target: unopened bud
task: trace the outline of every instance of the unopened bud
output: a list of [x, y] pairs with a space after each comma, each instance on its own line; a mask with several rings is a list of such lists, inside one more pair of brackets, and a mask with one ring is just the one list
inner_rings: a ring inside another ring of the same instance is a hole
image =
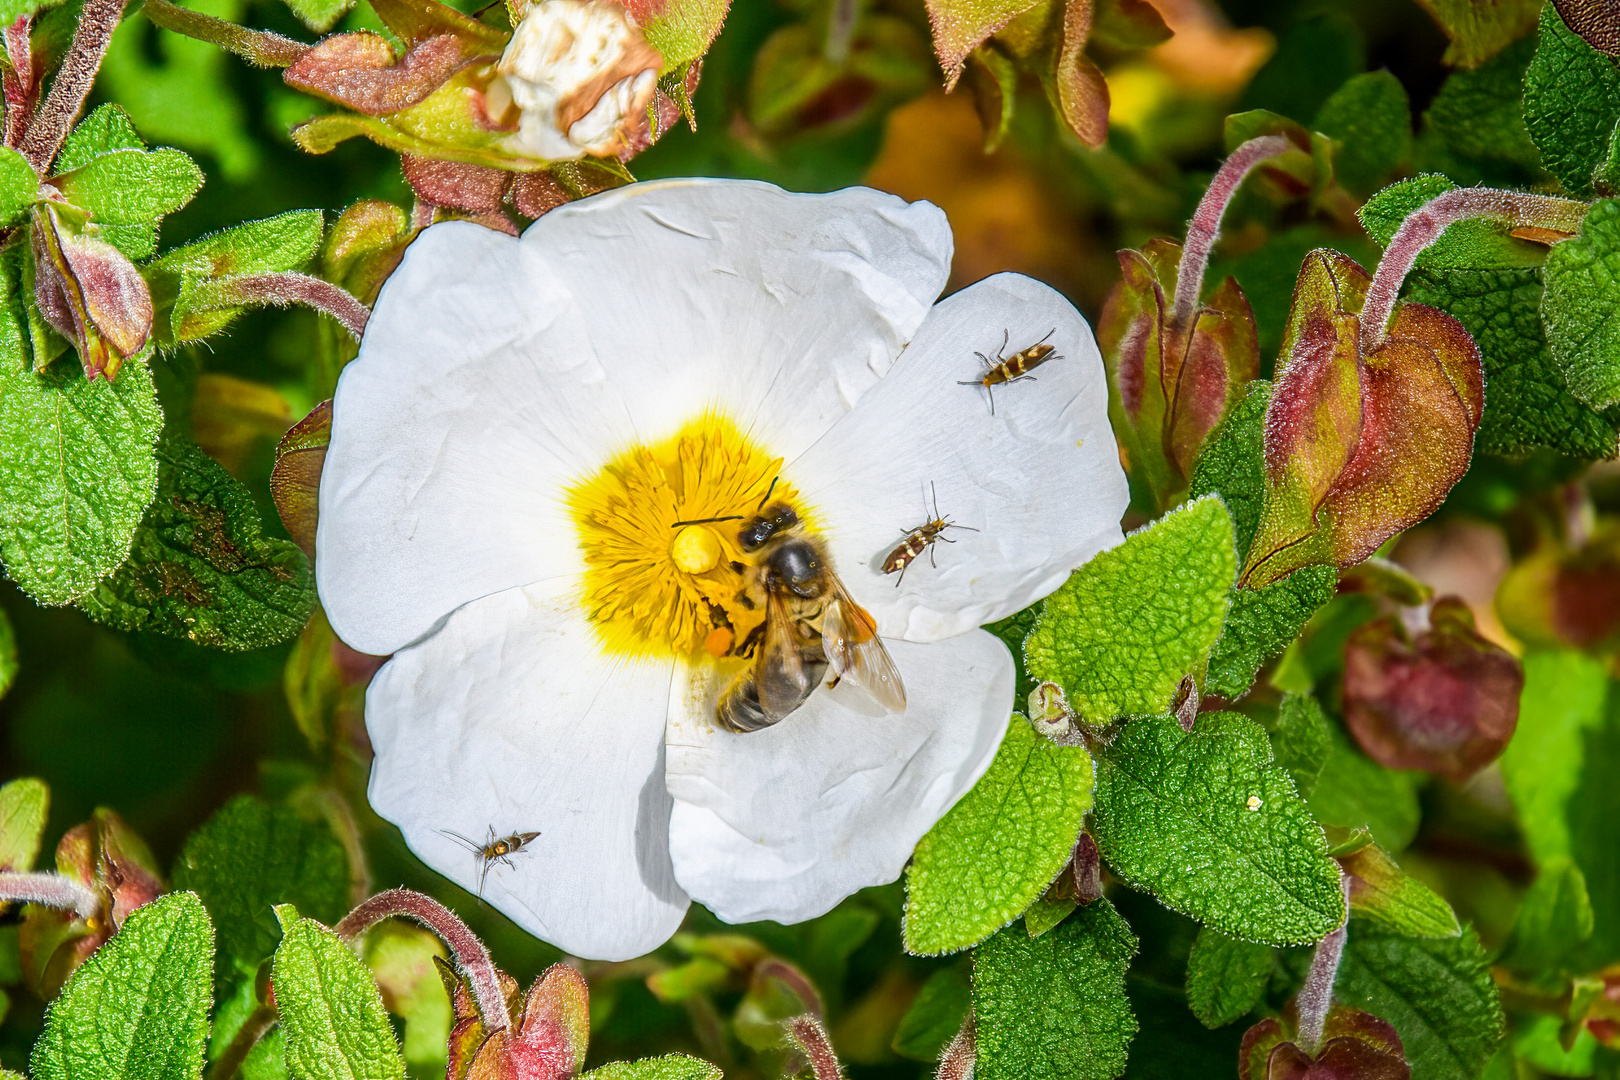
[[1060, 739], [1072, 733], [1075, 726], [1074, 715], [1067, 702], [1065, 694], [1061, 687], [1050, 681], [1039, 683], [1028, 697], [1028, 718], [1037, 732], [1050, 739]]
[[518, 110], [518, 132], [510, 138], [514, 150], [547, 160], [567, 160], [587, 155], [612, 156], [629, 149], [646, 123], [663, 60], [625, 8], [610, 0], [539, 0], [521, 20], [497, 67], [499, 74], [487, 92], [488, 112], [497, 120], [504, 106]]

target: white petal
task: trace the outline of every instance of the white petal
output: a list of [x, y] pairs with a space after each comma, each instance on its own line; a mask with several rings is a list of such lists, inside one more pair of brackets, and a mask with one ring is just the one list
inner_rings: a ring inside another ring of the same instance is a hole
[[[874, 613], [885, 637], [927, 642], [946, 638], [1018, 611], [1055, 590], [1074, 567], [1121, 540], [1119, 523], [1129, 497], [1107, 415], [1107, 390], [1101, 358], [1087, 323], [1061, 294], [1027, 277], [1002, 273], [963, 290], [937, 305], [893, 369], [825, 437], [786, 469], [825, 526], [838, 572], [856, 599]], [[996, 387], [994, 416], [982, 387], [957, 385], [983, 373], [974, 350], [993, 356], [1008, 333], [1007, 356], [1046, 337], [1057, 349], [1031, 380]], [[882, 562], [910, 530], [932, 516], [935, 492], [940, 512], [959, 525], [907, 569], [902, 580], [881, 573]]]
[[771, 728], [741, 736], [720, 730], [712, 724], [713, 687], [705, 686], [701, 672], [677, 670], [666, 737], [668, 786], [675, 799], [670, 841], [676, 876], [687, 893], [730, 923], [767, 919], [793, 923], [818, 916], [858, 889], [897, 879], [919, 838], [977, 781], [994, 757], [1013, 707], [1014, 667], [1005, 645], [985, 631], [974, 632], [928, 646], [894, 641], [890, 647], [905, 683], [910, 705], [902, 715], [869, 715], [837, 691], [818, 689], [802, 707]]
[[668, 940], [689, 904], [673, 876], [667, 845], [671, 800], [664, 784], [663, 730], [671, 677], [668, 664], [616, 665], [602, 654], [565, 585], [505, 591], [464, 606], [427, 640], [398, 652], [373, 680], [366, 699], [366, 724], [376, 753], [368, 794], [375, 811], [401, 828], [411, 849], [430, 866], [470, 890], [478, 886], [479, 859], [440, 830], [449, 829], [479, 841], [530, 830], [542, 833], [506, 865], [489, 867], [483, 897], [526, 930], [576, 955], [609, 961], [640, 955]]
[[792, 458], [825, 432], [889, 367], [921, 323], [948, 276], [952, 245], [948, 224], [939, 208], [859, 187], [822, 194], [794, 194], [761, 182], [734, 180], [672, 180], [631, 185], [550, 211], [527, 230], [522, 241], [543, 250], [583, 311], [595, 357], [622, 392], [638, 438], [655, 439], [717, 405], [774, 452]]

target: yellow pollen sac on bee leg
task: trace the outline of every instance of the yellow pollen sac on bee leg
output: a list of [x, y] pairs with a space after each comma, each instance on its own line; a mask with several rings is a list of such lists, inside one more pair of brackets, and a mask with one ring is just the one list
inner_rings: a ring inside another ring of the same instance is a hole
[[670, 548], [671, 558], [677, 568], [686, 574], [701, 574], [713, 569], [719, 563], [722, 553], [720, 542], [712, 530], [702, 525], [690, 525], [681, 528], [676, 534]]

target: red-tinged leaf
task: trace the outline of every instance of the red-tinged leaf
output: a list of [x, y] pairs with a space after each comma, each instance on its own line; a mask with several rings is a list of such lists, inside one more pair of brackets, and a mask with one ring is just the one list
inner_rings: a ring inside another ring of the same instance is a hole
[[290, 536], [312, 561], [315, 556], [315, 539], [318, 516], [318, 488], [331, 431], [331, 401], [325, 401], [318, 405], [302, 420], [291, 428], [278, 444], [270, 481], [270, 491], [280, 517]]
[[50, 272], [36, 275], [36, 299], [47, 321], [76, 344], [87, 376], [113, 378], [125, 357], [141, 350], [150, 335], [153, 316], [152, 298], [146, 282], [132, 262], [109, 243], [77, 234], [60, 220], [54, 207], [35, 210], [33, 236], [36, 268], [48, 265]]
[[1250, 1028], [1244, 1035], [1239, 1054], [1239, 1073], [1241, 1080], [1409, 1080], [1410, 1072], [1399, 1037], [1390, 1024], [1369, 1014], [1341, 1006], [1330, 1009], [1324, 1025], [1322, 1044], [1314, 1057], [1294, 1042], [1292, 1006], [1287, 1016], [1266, 1019]]
[[436, 0], [374, 0], [371, 6], [383, 23], [409, 47], [438, 35], [451, 34], [461, 39], [481, 54], [501, 54], [510, 35]]
[[548, 173], [538, 172], [518, 175], [511, 188], [512, 201], [520, 213], [527, 217], [537, 218], [571, 200], [572, 196], [557, 179]]
[[700, 58], [705, 54], [722, 27], [732, 0], [625, 0], [625, 5], [640, 26], [649, 42], [664, 58], [665, 72]]
[[1176, 387], [1171, 401], [1168, 446], [1170, 459], [1183, 477], [1189, 477], [1199, 449], [1224, 412], [1242, 392], [1244, 386], [1258, 376], [1259, 358], [1257, 332], [1251, 307], [1235, 279], [1227, 277], [1195, 316], [1193, 329], [1173, 373], [1171, 361], [1177, 350], [1167, 354], [1165, 382]]
[[1136, 445], [1142, 432], [1160, 433], [1166, 413], [1166, 396], [1161, 383], [1161, 347], [1166, 297], [1147, 258], [1141, 252], [1126, 250], [1118, 253], [1122, 279], [1107, 296], [1097, 327], [1098, 341], [1111, 382], [1111, 409], [1115, 414], [1115, 426], [1130, 447], [1132, 468], [1150, 468]]
[[953, 88], [963, 70], [967, 56], [993, 34], [1024, 12], [1036, 6], [1039, 0], [928, 0], [927, 6], [933, 33], [935, 52], [947, 77], [947, 89]]
[[483, 41], [471, 41], [446, 33], [423, 39], [397, 59], [385, 37], [368, 31], [334, 35], [312, 47], [287, 68], [282, 77], [289, 86], [370, 115], [383, 115], [401, 111], [425, 100], [457, 71], [481, 59], [494, 60], [500, 53], [488, 51]]
[[555, 964], [535, 982], [525, 1001], [521, 1023], [509, 1051], [518, 1076], [524, 1080], [569, 1080], [578, 1075], [585, 1059], [589, 1037], [589, 990], [579, 971], [563, 964]]
[[343, 287], [363, 303], [373, 303], [383, 282], [398, 264], [416, 231], [405, 211], [391, 203], [368, 199], [356, 202], [342, 212], [332, 226], [321, 251], [321, 277]]
[[1172, 36], [1172, 32], [1157, 9], [1145, 0], [1099, 0], [1092, 32], [1093, 38], [1106, 45], [1120, 49], [1144, 48], [1161, 43]]
[[1064, 10], [1063, 37], [1054, 77], [1060, 113], [1072, 133], [1085, 145], [1094, 149], [1102, 146], [1107, 140], [1110, 97], [1107, 83], [1100, 69], [1083, 55], [1090, 34], [1093, 0], [1068, 0]]
[[485, 213], [498, 211], [514, 174], [506, 171], [488, 167], [441, 161], [404, 153], [401, 159], [402, 168], [407, 181], [420, 198], [431, 205], [452, 208], [474, 213]]
[[1346, 725], [1369, 756], [1391, 769], [1422, 769], [1461, 782], [1498, 757], [1515, 730], [1524, 675], [1519, 660], [1475, 632], [1472, 615], [1464, 602], [1453, 597], [1437, 601], [1431, 613], [1431, 629], [1412, 638], [1397, 618], [1388, 615], [1356, 629], [1346, 644], [1343, 696]]

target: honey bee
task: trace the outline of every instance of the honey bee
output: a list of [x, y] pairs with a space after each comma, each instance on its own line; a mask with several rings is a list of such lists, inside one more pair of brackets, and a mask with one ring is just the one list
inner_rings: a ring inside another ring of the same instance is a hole
[[1061, 355], [1052, 355], [1055, 347], [1045, 343], [1055, 332], [1055, 328], [1035, 344], [1008, 357], [1003, 357], [1010, 335], [1010, 330], [1004, 330], [1004, 341], [993, 360], [982, 353], [975, 352], [987, 369], [980, 379], [959, 381], [959, 385], [972, 385], [985, 387], [989, 399], [991, 415], [995, 415], [992, 386], [1035, 378], [1027, 373], [1049, 360], [1062, 359]]
[[510, 857], [523, 850], [525, 846], [541, 834], [537, 831], [515, 833], [502, 838], [495, 837], [494, 827], [490, 825], [488, 839], [482, 844], [451, 830], [439, 830], [445, 835], [456, 841], [473, 853], [479, 861], [479, 869], [477, 894], [481, 900], [485, 881], [491, 866], [496, 863], [502, 863], [510, 867], [514, 866]]
[[[942, 541], [949, 543], [956, 542], [942, 534], [947, 528], [956, 528], [971, 531], [980, 531], [975, 528], [955, 524], [939, 513], [936, 492], [931, 481], [930, 488], [933, 504], [933, 516], [914, 529], [904, 531], [907, 537], [887, 555], [881, 567], [883, 573], [890, 574], [898, 572], [900, 576], [895, 583], [898, 588], [909, 565], [925, 551], [929, 551], [931, 564], [937, 568], [932, 548], [935, 543]], [[928, 508], [926, 502], [924, 508], [926, 514]]]
[[860, 688], [889, 713], [904, 711], [906, 699], [901, 677], [877, 633], [874, 617], [855, 603], [835, 573], [825, 549], [802, 529], [797, 513], [783, 501], [766, 505], [738, 531], [738, 544], [746, 552], [759, 554], [750, 587], [763, 593], [766, 615], [758, 641], [744, 641], [741, 649], [753, 648], [753, 667], [738, 676], [722, 694], [715, 708], [716, 723], [729, 730], [745, 734], [775, 724], [802, 705], [830, 667], [833, 685], [844, 679]]

